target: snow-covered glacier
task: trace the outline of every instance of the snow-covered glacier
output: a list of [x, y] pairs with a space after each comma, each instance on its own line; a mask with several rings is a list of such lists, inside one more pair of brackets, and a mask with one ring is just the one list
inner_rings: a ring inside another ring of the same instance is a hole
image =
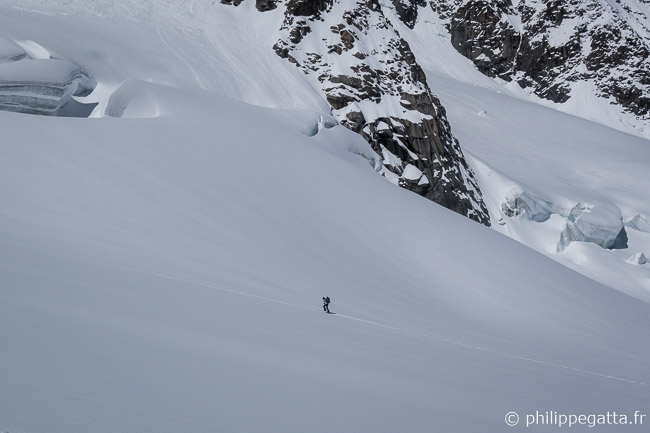
[[[382, 158], [363, 137], [333, 122], [327, 101], [299, 68], [274, 53], [273, 45], [282, 36], [283, 8], [259, 11], [281, 2], [244, 0], [236, 7], [215, 2], [184, 0], [65, 1], [9, 0], [0, 7], [0, 29], [34, 58], [47, 60], [31, 41], [82, 67], [98, 84], [82, 102], [98, 103], [91, 119], [32, 116], [0, 110], [0, 386], [0, 431], [40, 433], [195, 432], [387, 432], [512, 432], [525, 429], [526, 414], [549, 410], [578, 414], [645, 412], [650, 396], [650, 303], [643, 284], [648, 281], [647, 239], [642, 215], [650, 215], [647, 141], [541, 106], [474, 71], [472, 63], [458, 54], [423, 10], [415, 31], [432, 32], [421, 43], [414, 37], [409, 43], [464, 147], [465, 155], [480, 184], [493, 230], [394, 185], [381, 176]], [[569, 215], [578, 202], [615, 205], [600, 222], [615, 229], [622, 220], [629, 237], [626, 250], [607, 250], [592, 242], [572, 242], [563, 254], [554, 250]], [[597, 426], [598, 431], [644, 433], [647, 425]], [[513, 411], [522, 415], [519, 428], [508, 427], [503, 416]], [[330, 296], [332, 315], [322, 313], [320, 297]], [[579, 424], [570, 431], [595, 432], [594, 428]], [[558, 428], [546, 425], [528, 428], [540, 432]]]

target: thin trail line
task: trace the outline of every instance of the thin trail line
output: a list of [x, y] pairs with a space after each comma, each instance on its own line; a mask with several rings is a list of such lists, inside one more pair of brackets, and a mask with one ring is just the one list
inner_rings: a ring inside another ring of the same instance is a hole
[[648, 386], [645, 382], [591, 371], [540, 360], [487, 348], [427, 334], [415, 331], [400, 328], [372, 321], [344, 315], [336, 313], [338, 317], [342, 318], [366, 323], [374, 326], [381, 327], [433, 340], [466, 348], [520, 360], [547, 366], [554, 367], [608, 379], [641, 385]]
[[[319, 309], [276, 299], [227, 288], [213, 284], [205, 283], [169, 274], [154, 272], [139, 268], [94, 259], [39, 247], [29, 246], [6, 240], [0, 239], [0, 242], [26, 249], [47, 254], [125, 270], [155, 277], [218, 290], [224, 292], [282, 305], [306, 311], [319, 311]], [[336, 313], [332, 317], [364, 323], [372, 326], [379, 327], [428, 339], [465, 348], [546, 366], [606, 379], [645, 386], [650, 385], [641, 381], [600, 373], [518, 355], [487, 348], [427, 334], [352, 316]]]

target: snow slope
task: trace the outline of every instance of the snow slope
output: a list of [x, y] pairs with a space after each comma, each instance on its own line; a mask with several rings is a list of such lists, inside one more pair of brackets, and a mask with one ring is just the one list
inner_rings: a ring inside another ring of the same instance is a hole
[[[504, 414], [552, 410], [568, 413], [646, 412], [650, 394], [650, 306], [582, 276], [508, 238], [393, 185], [377, 175], [369, 147], [362, 138], [339, 126], [307, 136], [324, 112], [270, 109], [249, 105], [208, 90], [196, 78], [212, 73], [198, 62], [191, 69], [150, 32], [152, 23], [118, 18], [81, 16], [55, 17], [0, 8], [3, 30], [10, 39], [30, 40], [85, 67], [98, 81], [96, 118], [48, 118], [0, 112], [0, 282], [0, 429], [11, 432], [219, 431], [228, 432], [354, 432], [507, 431]], [[166, 42], [181, 51], [190, 51], [196, 40], [168, 29]], [[129, 78], [119, 100], [122, 117], [104, 116], [113, 91]], [[324, 315], [319, 304], [323, 295], [331, 296], [334, 315]], [[598, 430], [620, 432], [620, 426], [600, 426]], [[646, 431], [639, 425], [626, 427], [625, 431]]]
[[[502, 236], [391, 185], [375, 174], [367, 161], [355, 155], [331, 154], [328, 143], [360, 139], [339, 127], [308, 139], [301, 133], [292, 113], [272, 113], [211, 96], [193, 96], [160, 88], [163, 116], [150, 119], [39, 119], [4, 113], [0, 119], [11, 134], [2, 147], [2, 276], [2, 428], [9, 431], [170, 431], [190, 428], [229, 431], [430, 431], [431, 427], [468, 431], [501, 429], [506, 411], [556, 407], [569, 411], [636, 410], [649, 396], [648, 344], [649, 306], [585, 279]], [[321, 294], [331, 295], [336, 316], [324, 316], [318, 306]], [[243, 117], [252, 118], [257, 128], [232, 128]], [[322, 423], [322, 411], [330, 414], [330, 422]], [[248, 161], [247, 167], [223, 162]]]

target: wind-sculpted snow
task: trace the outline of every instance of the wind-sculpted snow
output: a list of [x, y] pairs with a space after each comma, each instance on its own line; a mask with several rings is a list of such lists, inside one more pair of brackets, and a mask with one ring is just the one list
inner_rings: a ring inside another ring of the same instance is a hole
[[27, 57], [25, 50], [13, 41], [7, 38], [0, 36], [0, 63], [11, 62], [17, 61]]
[[105, 115], [111, 117], [121, 117], [144, 118], [156, 117], [159, 113], [159, 102], [157, 101], [156, 94], [149, 89], [154, 85], [140, 80], [128, 80], [121, 84], [111, 95], [108, 101], [105, 111]]
[[55, 59], [26, 59], [7, 63], [0, 63], [0, 110], [43, 115], [57, 115], [74, 96], [86, 96], [95, 88], [96, 82], [81, 67], [67, 60]]

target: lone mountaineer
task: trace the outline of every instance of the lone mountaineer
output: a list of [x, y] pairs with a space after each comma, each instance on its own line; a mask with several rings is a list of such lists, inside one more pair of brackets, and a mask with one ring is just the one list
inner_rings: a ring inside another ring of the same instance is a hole
[[330, 298], [328, 297], [324, 297], [322, 298], [323, 302], [323, 308], [324, 312], [329, 313], [330, 313], [329, 308]]

